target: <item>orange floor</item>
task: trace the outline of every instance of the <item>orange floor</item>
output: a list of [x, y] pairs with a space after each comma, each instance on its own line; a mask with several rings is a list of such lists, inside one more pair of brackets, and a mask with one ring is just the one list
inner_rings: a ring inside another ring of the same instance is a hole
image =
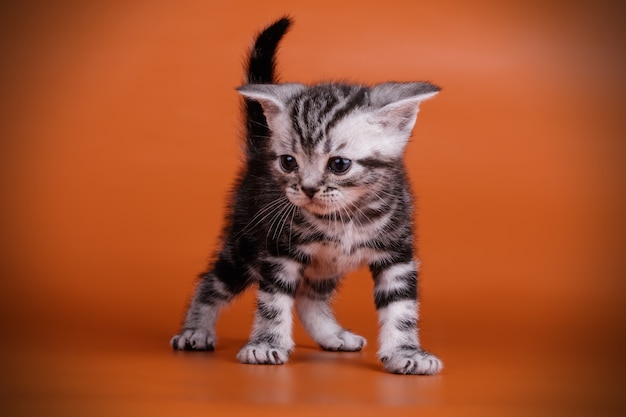
[[[79, 2], [71, 6], [45, 2], [2, 7], [0, 27], [2, 31], [0, 185], [3, 197], [2, 229], [3, 277], [0, 298], [1, 347], [0, 416], [321, 415], [582, 416], [626, 416], [625, 321], [626, 175], [624, 8], [617, 2], [574, 3], [473, 1], [301, 2], [270, 0], [262, 2]], [[424, 104], [406, 157], [418, 201], [419, 248], [422, 265], [422, 342], [444, 360], [445, 370], [434, 378], [387, 375], [376, 359], [376, 317], [367, 270], [349, 275], [335, 304], [341, 322], [370, 341], [362, 353], [322, 353], [296, 323], [296, 350], [285, 367], [245, 366], [235, 362], [236, 351], [247, 340], [255, 296], [249, 291], [225, 311], [217, 329], [221, 341], [215, 353], [172, 352], [168, 345], [193, 290], [194, 279], [216, 246], [225, 199], [238, 165], [239, 99], [233, 88], [241, 82], [241, 60], [254, 31], [286, 12], [297, 21], [281, 47], [279, 67], [284, 81], [346, 79], [369, 83], [391, 80], [428, 80], [443, 87], [442, 94]]]

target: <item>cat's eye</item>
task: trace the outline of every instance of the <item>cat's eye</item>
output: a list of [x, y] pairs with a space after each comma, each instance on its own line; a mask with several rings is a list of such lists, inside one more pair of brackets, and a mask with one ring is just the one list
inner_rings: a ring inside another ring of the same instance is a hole
[[279, 158], [280, 165], [282, 169], [286, 172], [292, 172], [297, 169], [298, 165], [296, 160], [293, 156], [289, 155], [281, 155]]
[[341, 175], [347, 172], [351, 166], [351, 160], [345, 158], [337, 157], [329, 159], [328, 167], [330, 171], [337, 175]]

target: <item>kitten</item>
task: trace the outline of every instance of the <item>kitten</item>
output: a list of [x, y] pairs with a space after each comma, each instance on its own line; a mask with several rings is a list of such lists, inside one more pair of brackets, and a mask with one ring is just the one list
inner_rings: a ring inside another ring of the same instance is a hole
[[215, 325], [221, 308], [250, 285], [258, 284], [257, 310], [249, 342], [238, 353], [239, 362], [253, 364], [284, 364], [294, 347], [292, 336], [292, 308], [294, 304], [305, 329], [323, 349], [334, 351], [359, 351], [366, 345], [365, 339], [345, 329], [336, 321], [329, 304], [341, 278], [358, 267], [368, 265], [375, 283], [374, 298], [380, 326], [378, 355], [387, 371], [404, 374], [435, 374], [443, 367], [440, 359], [422, 349], [418, 339], [417, 290], [418, 263], [414, 258], [411, 193], [402, 157], [416, 119], [419, 103], [436, 95], [440, 88], [425, 82], [385, 83], [370, 87], [345, 84], [275, 84], [275, 54], [279, 42], [291, 24], [289, 18], [282, 18], [259, 34], [247, 59], [247, 84], [237, 89], [245, 98], [247, 135], [246, 164], [237, 181], [223, 234], [223, 243], [213, 263], [201, 276], [180, 334], [172, 338], [171, 345], [176, 350], [213, 350], [216, 342]]

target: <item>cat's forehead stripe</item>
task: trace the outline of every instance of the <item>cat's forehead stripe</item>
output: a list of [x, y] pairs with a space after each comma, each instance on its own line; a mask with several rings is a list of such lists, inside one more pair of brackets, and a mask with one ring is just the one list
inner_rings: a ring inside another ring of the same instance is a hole
[[[360, 88], [350, 95], [341, 107], [337, 109], [324, 127], [324, 135], [326, 139], [324, 150], [328, 154], [331, 150], [331, 137], [329, 134], [330, 130], [340, 121], [349, 114], [356, 108], [361, 105], [363, 105], [367, 98], [366, 88]], [[342, 146], [343, 148], [346, 144], [344, 142]]]
[[313, 87], [297, 97], [292, 108], [292, 119], [295, 136], [292, 143], [292, 150], [296, 151], [298, 140], [305, 153], [310, 154], [316, 149], [323, 139], [323, 150], [327, 153], [331, 151], [331, 139], [328, 134], [331, 128], [357, 107], [364, 104], [367, 100], [367, 89], [359, 86], [322, 85]]

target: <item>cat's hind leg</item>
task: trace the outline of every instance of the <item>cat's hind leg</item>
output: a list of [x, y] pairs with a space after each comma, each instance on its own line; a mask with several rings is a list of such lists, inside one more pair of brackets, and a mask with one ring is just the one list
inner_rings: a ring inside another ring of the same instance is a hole
[[333, 313], [330, 303], [338, 283], [339, 278], [315, 279], [305, 278], [301, 284], [296, 299], [296, 306], [298, 314], [306, 330], [322, 349], [332, 351], [360, 351], [366, 344], [366, 339], [343, 328], [337, 321]]
[[221, 305], [199, 303], [195, 299], [189, 309], [185, 323], [179, 334], [172, 337], [170, 343], [173, 349], [178, 350], [190, 350], [213, 351], [217, 340], [214, 329]]
[[170, 344], [174, 350], [188, 350], [213, 351], [216, 343], [215, 325], [221, 310], [240, 290], [234, 291], [232, 287], [224, 283], [216, 274], [215, 269], [207, 272], [201, 275], [201, 279], [196, 288], [194, 296], [187, 312], [186, 318], [180, 332], [171, 339]]

